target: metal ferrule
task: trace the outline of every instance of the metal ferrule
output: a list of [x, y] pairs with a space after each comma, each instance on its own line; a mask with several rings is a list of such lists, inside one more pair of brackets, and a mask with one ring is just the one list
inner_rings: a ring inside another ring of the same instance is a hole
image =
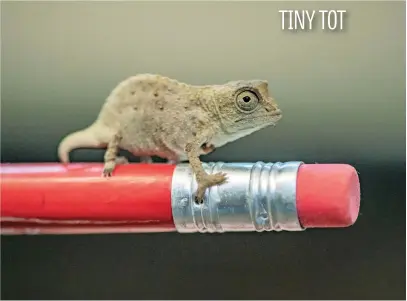
[[189, 164], [179, 164], [175, 169], [172, 181], [172, 210], [174, 223], [178, 232], [185, 233], [201, 232], [205, 233], [241, 231], [300, 231], [304, 229], [299, 222], [296, 205], [296, 184], [298, 168], [303, 162], [269, 163], [258, 162], [254, 163], [228, 163], [219, 162], [215, 163], [203, 163], [204, 168], [208, 174], [222, 172], [226, 173], [228, 179], [226, 183], [212, 187], [206, 190], [203, 204], [196, 204], [193, 197], [197, 187], [196, 179]]

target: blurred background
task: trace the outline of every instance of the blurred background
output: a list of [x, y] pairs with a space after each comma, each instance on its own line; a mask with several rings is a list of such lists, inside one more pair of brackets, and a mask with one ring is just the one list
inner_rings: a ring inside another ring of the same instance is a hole
[[[203, 161], [280, 161], [301, 160], [308, 163], [349, 163], [358, 170], [362, 188], [362, 205], [358, 221], [351, 228], [309, 230], [302, 233], [255, 233], [212, 235], [149, 234], [113, 235], [1, 237], [1, 299], [249, 299], [405, 299], [405, 188], [405, 137], [405, 80], [405, 1], [361, 2], [217, 2], [117, 2], [1, 1], [1, 162], [57, 162], [56, 147], [64, 135], [92, 124], [109, 92], [122, 80], [138, 73], [158, 73], [192, 84], [217, 84], [233, 80], [258, 78], [268, 80], [271, 93], [279, 103], [284, 116], [276, 128], [266, 129], [216, 150], [213, 154], [201, 157]], [[347, 9], [343, 32], [323, 32], [318, 22], [308, 32], [291, 32], [281, 30], [281, 9]], [[104, 150], [77, 150], [70, 154], [73, 162], [102, 161]]]

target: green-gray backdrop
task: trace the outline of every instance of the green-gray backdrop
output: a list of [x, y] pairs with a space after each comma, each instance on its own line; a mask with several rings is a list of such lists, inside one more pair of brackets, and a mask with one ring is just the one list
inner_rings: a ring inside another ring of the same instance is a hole
[[[203, 160], [261, 160], [272, 161], [301, 160], [310, 161], [405, 162], [405, 15], [404, 2], [191, 2], [75, 2], [57, 2], [2, 2], [2, 70], [2, 159], [8, 161], [43, 161], [56, 160], [56, 144], [67, 133], [90, 124], [110, 91], [118, 82], [131, 75], [145, 72], [162, 74], [193, 84], [207, 84], [239, 79], [261, 78], [269, 81], [271, 90], [284, 112], [284, 118], [277, 128], [265, 130], [227, 146]], [[279, 9], [347, 9], [344, 32], [322, 32], [320, 24], [314, 24], [313, 30], [305, 32], [282, 31]], [[73, 160], [98, 160], [102, 158], [100, 152], [81, 151], [73, 154]]]

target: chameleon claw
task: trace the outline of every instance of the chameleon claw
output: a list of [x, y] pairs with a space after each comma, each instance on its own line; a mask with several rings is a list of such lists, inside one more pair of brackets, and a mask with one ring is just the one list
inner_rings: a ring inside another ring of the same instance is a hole
[[195, 197], [195, 203], [198, 204], [202, 204], [206, 189], [210, 188], [210, 187], [223, 184], [227, 182], [227, 178], [226, 173], [220, 172], [219, 173], [208, 175], [204, 178], [201, 181], [198, 186], [198, 188]]
[[204, 179], [204, 183], [203, 186], [207, 188], [211, 187], [212, 186], [219, 185], [223, 184], [227, 182], [227, 178], [226, 173], [222, 172], [220, 172], [218, 173], [209, 175]]
[[196, 195], [194, 198], [196, 204], [202, 204], [203, 202], [203, 198], [200, 198]]
[[104, 167], [103, 170], [102, 175], [105, 177], [111, 177], [116, 164], [115, 161], [109, 161], [111, 162], [106, 162]]
[[102, 175], [105, 177], [111, 177], [112, 175], [112, 171], [104, 170], [103, 171]]

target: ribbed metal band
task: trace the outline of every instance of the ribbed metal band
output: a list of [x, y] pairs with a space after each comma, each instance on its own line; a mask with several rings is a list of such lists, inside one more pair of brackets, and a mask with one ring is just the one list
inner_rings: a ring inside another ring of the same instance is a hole
[[189, 164], [179, 164], [175, 169], [172, 181], [172, 211], [174, 221], [177, 231], [182, 233], [205, 232], [213, 233], [239, 231], [300, 231], [304, 229], [299, 222], [296, 205], [296, 184], [298, 168], [303, 162], [269, 163], [258, 162], [254, 163], [228, 163], [219, 162], [215, 163], [203, 163], [204, 169], [210, 174], [221, 172], [227, 173], [227, 183], [209, 188], [206, 192], [203, 204], [196, 204], [193, 197], [197, 187], [195, 177]]

